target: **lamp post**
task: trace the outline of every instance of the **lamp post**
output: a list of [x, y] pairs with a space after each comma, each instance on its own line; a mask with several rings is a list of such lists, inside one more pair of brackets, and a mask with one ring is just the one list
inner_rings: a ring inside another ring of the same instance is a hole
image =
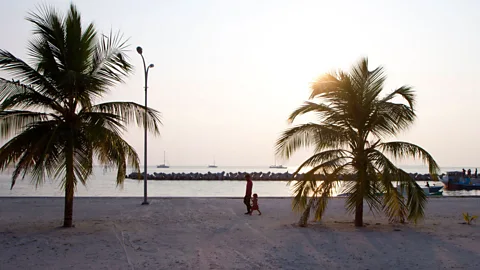
[[142, 58], [144, 68], [145, 80], [144, 84], [145, 92], [145, 106], [144, 127], [144, 200], [141, 205], [148, 205], [149, 203], [147, 200], [147, 103], [148, 73], [149, 69], [154, 67], [154, 65], [153, 64], [149, 64], [147, 68], [144, 58], [142, 52], [143, 54], [143, 50], [139, 45], [136, 49]]

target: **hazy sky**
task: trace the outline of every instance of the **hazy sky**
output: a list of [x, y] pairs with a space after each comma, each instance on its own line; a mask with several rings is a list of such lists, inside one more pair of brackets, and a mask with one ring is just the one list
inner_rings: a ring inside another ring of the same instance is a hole
[[[386, 91], [405, 84], [412, 85], [417, 91], [417, 121], [408, 132], [402, 134], [397, 138], [418, 144], [430, 152], [442, 166], [478, 166], [480, 126], [478, 122], [480, 95], [479, 89], [480, 38], [478, 34], [480, 1], [283, 1], [279, 0], [265, 1], [210, 1], [206, 0], [180, 1], [83, 0], [75, 2], [83, 17], [85, 23], [94, 21], [100, 31], [121, 30], [130, 40], [131, 47], [130, 58], [137, 70], [126, 83], [115, 88], [105, 100], [131, 100], [144, 104], [142, 61], [134, 47], [142, 45], [146, 61], [156, 64], [149, 77], [149, 105], [163, 113], [162, 137], [149, 136], [148, 160], [150, 165], [161, 163], [165, 149], [170, 165], [208, 165], [215, 155], [217, 165], [271, 165], [274, 161], [274, 144], [280, 133], [288, 126], [286, 120], [290, 112], [309, 97], [309, 84], [316, 76], [336, 68], [347, 68], [361, 57], [368, 55], [372, 68], [383, 64], [388, 75]], [[37, 5], [45, 1], [3, 1], [0, 18], [0, 48], [8, 50], [20, 58], [26, 58], [26, 46], [33, 27], [24, 19], [28, 11], [34, 11]], [[137, 150], [143, 161], [143, 129], [133, 127], [125, 137]], [[294, 165], [307, 158], [308, 152], [301, 152], [282, 164]], [[46, 1], [63, 12], [68, 8], [69, 1]]]

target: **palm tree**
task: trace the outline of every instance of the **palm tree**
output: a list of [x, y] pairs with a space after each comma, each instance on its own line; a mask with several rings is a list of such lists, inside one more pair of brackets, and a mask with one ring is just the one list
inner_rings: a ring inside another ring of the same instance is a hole
[[95, 104], [95, 100], [106, 94], [111, 86], [121, 82], [133, 70], [126, 57], [126, 45], [121, 35], [111, 33], [107, 36], [98, 34], [93, 23], [83, 27], [81, 23], [81, 17], [75, 6], [71, 5], [66, 16], [62, 16], [52, 8], [41, 8], [38, 13], [30, 13], [26, 19], [34, 25], [34, 36], [28, 47], [29, 55], [32, 59], [31, 66], [7, 51], [0, 49], [0, 70], [8, 72], [17, 80], [0, 79], [0, 138], [6, 142], [0, 149], [0, 170], [5, 170], [10, 164], [15, 166], [12, 176], [12, 189], [18, 177], [29, 174], [36, 185], [42, 185], [46, 176], [60, 179], [62, 188], [65, 192], [64, 228], [72, 226], [74, 192], [78, 182], [85, 184], [92, 172], [92, 164], [94, 159], [106, 166], [118, 167], [117, 185], [121, 185], [125, 177], [127, 165], [139, 170], [139, 158], [135, 150], [121, 137], [128, 124], [146, 125], [154, 134], [158, 134], [160, 121], [158, 112], [148, 108], [146, 114], [144, 106], [131, 102], [111, 102]]
[[[416, 117], [414, 109], [415, 101], [414, 91], [409, 86], [403, 86], [387, 94], [382, 96], [383, 87], [386, 78], [381, 67], [368, 71], [368, 59], [362, 59], [348, 72], [340, 71], [323, 75], [312, 84], [312, 91], [309, 100], [290, 114], [289, 119], [291, 124], [298, 116], [310, 113], [316, 114], [318, 121], [294, 126], [283, 132], [276, 144], [276, 153], [288, 159], [297, 149], [304, 147], [313, 147], [314, 154], [302, 163], [294, 175], [301, 170], [308, 169], [303, 180], [294, 182], [294, 196], [292, 208], [303, 213], [298, 225], [306, 226], [310, 213], [314, 212], [315, 220], [321, 220], [329, 199], [336, 189], [342, 188], [351, 195], [346, 200], [346, 210], [355, 214], [355, 226], [363, 226], [363, 217], [364, 201], [375, 212], [384, 211], [392, 222], [404, 222], [405, 218], [415, 222], [424, 215], [424, 210], [427, 198], [420, 186], [403, 170], [397, 167], [389, 158], [418, 158], [427, 163], [432, 177], [437, 177], [439, 167], [431, 155], [419, 146], [406, 142], [397, 141], [383, 142], [385, 138], [394, 136], [409, 127]], [[341, 187], [338, 178], [340, 174], [352, 176], [352, 181], [343, 182]], [[320, 172], [327, 176], [323, 181], [317, 181], [315, 174]], [[398, 103], [394, 101], [403, 99], [404, 103]], [[395, 186], [395, 182], [401, 188], [400, 192]]]

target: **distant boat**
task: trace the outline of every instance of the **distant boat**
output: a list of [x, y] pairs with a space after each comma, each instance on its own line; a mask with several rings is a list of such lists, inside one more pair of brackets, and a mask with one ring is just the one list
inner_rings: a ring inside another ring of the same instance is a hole
[[282, 165], [277, 165], [276, 162], [276, 158], [275, 160], [275, 164], [270, 166], [269, 167], [269, 168], [280, 169], [286, 169], [288, 168]]
[[449, 171], [441, 178], [440, 179], [441, 181], [444, 185], [447, 190], [480, 190], [480, 178], [473, 177], [469, 177], [462, 171]]
[[166, 164], [165, 150], [164, 152], [164, 163], [156, 166], [158, 167], [156, 168], [168, 168], [171, 167]]
[[429, 193], [435, 193], [440, 192], [443, 187], [444, 186], [427, 186], [429, 190]]
[[[421, 187], [421, 188], [424, 192], [426, 196], [439, 196], [443, 195], [443, 189], [442, 191], [443, 186], [424, 186], [426, 187]], [[404, 196], [405, 197], [407, 197], [408, 196], [405, 189], [403, 189], [399, 187], [397, 187], [398, 192]], [[348, 197], [352, 195], [352, 193], [341, 193], [343, 194], [338, 194], [337, 197]], [[378, 192], [374, 194], [377, 196], [384, 196], [384, 193], [382, 192]]]
[[282, 169], [286, 169], [288, 168], [282, 165], [272, 165], [270, 166], [269, 167], [269, 168]]
[[215, 157], [213, 160], [213, 166], [212, 164], [208, 165], [208, 168], [216, 168], [219, 166], [216, 166], [215, 161]]

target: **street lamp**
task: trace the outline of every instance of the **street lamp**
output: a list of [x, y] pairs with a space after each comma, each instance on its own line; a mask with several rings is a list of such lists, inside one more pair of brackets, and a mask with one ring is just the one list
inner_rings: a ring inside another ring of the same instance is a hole
[[144, 126], [144, 200], [141, 205], [148, 205], [149, 203], [147, 200], [147, 89], [148, 73], [149, 69], [154, 67], [154, 65], [153, 64], [149, 64], [147, 68], [144, 58], [142, 52], [143, 54], [143, 50], [139, 45], [136, 49], [142, 58], [144, 68], [145, 80], [144, 86], [145, 90], [145, 105]]

